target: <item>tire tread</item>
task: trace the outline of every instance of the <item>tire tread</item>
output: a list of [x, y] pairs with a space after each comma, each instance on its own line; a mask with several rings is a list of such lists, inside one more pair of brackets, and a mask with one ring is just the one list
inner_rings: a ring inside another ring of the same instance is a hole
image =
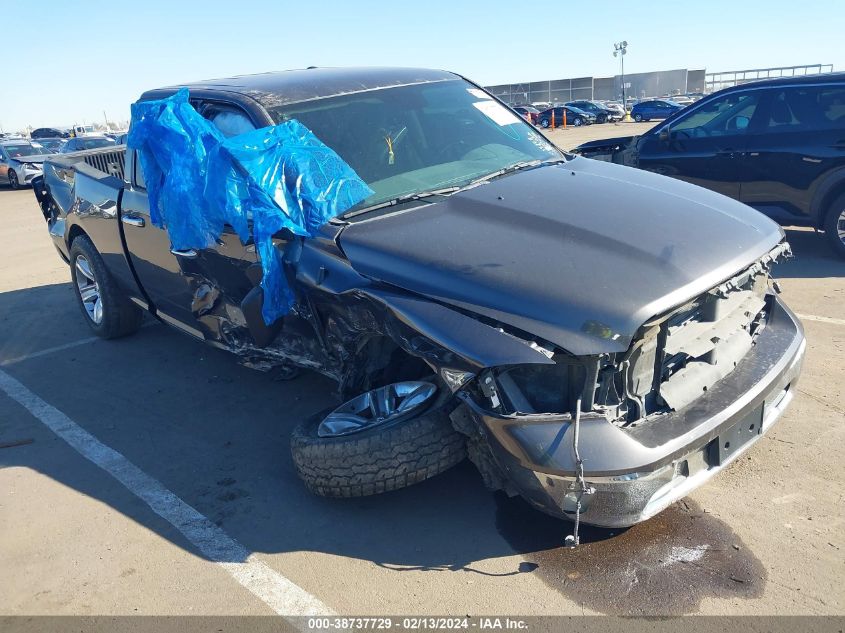
[[436, 476], [462, 461], [466, 457], [465, 440], [452, 426], [445, 407], [439, 406], [422, 415], [380, 429], [336, 438], [318, 438], [315, 431], [325, 413], [314, 415], [296, 427], [291, 436], [291, 451], [296, 470], [308, 489], [318, 495], [329, 497], [361, 497], [397, 490]]
[[77, 291], [75, 294], [80, 308], [86, 321], [95, 333], [105, 339], [112, 339], [126, 336], [135, 332], [141, 327], [144, 315], [143, 310], [128, 299], [109, 273], [98, 251], [88, 236], [79, 234], [72, 242], [70, 252], [70, 260], [72, 280], [75, 286], [75, 259], [77, 253], [83, 254], [88, 260], [92, 268], [98, 284], [104, 313], [101, 324], [95, 324], [88, 316]]

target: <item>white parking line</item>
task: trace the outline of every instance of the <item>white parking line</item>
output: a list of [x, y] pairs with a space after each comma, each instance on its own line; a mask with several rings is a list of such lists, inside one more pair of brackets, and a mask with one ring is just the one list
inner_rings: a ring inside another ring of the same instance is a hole
[[110, 474], [180, 532], [205, 556], [227, 571], [233, 578], [281, 616], [333, 615], [332, 611], [318, 599], [267, 565], [202, 514], [167, 489], [158, 481], [141, 470], [120, 453], [105, 445], [59, 410], [46, 402], [4, 371], [0, 370], [0, 389], [16, 401], [84, 457]]
[[829, 317], [812, 315], [798, 314], [799, 319], [804, 320], [814, 321], [838, 325], [845, 325], [845, 319], [840, 319]]
[[99, 340], [100, 337], [92, 336], [67, 343], [28, 354], [0, 361], [0, 367], [4, 367], [35, 358], [72, 348]]
[[[0, 360], [0, 367], [8, 366], [32, 359], [44, 356], [101, 340], [100, 337], [94, 336], [80, 339], [56, 346], [37, 351], [37, 352], [7, 359]], [[145, 328], [157, 325], [159, 321], [148, 321], [140, 327]]]

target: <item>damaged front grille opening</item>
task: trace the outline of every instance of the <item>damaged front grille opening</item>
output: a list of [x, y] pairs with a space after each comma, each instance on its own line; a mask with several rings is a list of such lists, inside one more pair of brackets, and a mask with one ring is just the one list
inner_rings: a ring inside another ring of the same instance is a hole
[[728, 288], [720, 286], [670, 314], [646, 324], [626, 357], [620, 364], [621, 371], [615, 381], [624, 394], [628, 408], [623, 423], [636, 424], [639, 420], [653, 414], [680, 410], [692, 402], [732, 371], [753, 346], [756, 338], [765, 326], [769, 309], [766, 293], [768, 286], [768, 275], [763, 270]]
[[782, 243], [765, 257], [743, 272], [684, 305], [644, 324], [629, 350], [623, 354], [576, 358], [560, 352], [554, 355], [555, 365], [531, 365], [500, 368], [482, 374], [478, 383], [479, 396], [496, 411], [505, 415], [549, 413], [574, 416], [577, 397], [582, 397], [582, 412], [602, 413], [608, 421], [622, 427], [639, 425], [649, 417], [683, 409], [732, 372], [750, 350], [768, 322], [771, 298], [768, 293], [770, 264], [789, 252], [788, 244]]

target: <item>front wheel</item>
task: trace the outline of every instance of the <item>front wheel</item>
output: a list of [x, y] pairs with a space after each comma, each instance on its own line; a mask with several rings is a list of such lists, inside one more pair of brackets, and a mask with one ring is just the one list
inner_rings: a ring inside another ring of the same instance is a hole
[[642, 122], [643, 120], [643, 118], [641, 114], [638, 113], [633, 115], [633, 117], [636, 122]]
[[541, 119], [540, 122], [540, 126], [543, 128], [548, 128], [550, 124], [550, 121], [547, 119]]
[[573, 122], [573, 125], [577, 127], [579, 127], [583, 124], [583, 120], [581, 117], [577, 117]]
[[312, 493], [329, 497], [361, 497], [404, 488], [439, 474], [463, 460], [466, 455], [465, 438], [452, 427], [448, 414], [453, 406], [451, 393], [444, 387], [439, 388], [431, 381], [410, 381], [388, 385], [361, 394], [332, 411], [312, 416], [294, 429], [291, 438], [291, 453], [298, 474]]
[[839, 256], [845, 258], [845, 194], [842, 194], [833, 202], [828, 211], [825, 220], [824, 227], [825, 233], [832, 248]]
[[16, 190], [20, 188], [20, 184], [17, 176], [15, 171], [9, 168], [8, 174], [9, 184], [11, 189]]
[[132, 334], [140, 328], [143, 317], [143, 311], [129, 300], [116, 284], [106, 268], [101, 256], [87, 236], [82, 235], [73, 240], [70, 251], [70, 262], [73, 285], [78, 303], [87, 323], [96, 335], [106, 339], [116, 338]]

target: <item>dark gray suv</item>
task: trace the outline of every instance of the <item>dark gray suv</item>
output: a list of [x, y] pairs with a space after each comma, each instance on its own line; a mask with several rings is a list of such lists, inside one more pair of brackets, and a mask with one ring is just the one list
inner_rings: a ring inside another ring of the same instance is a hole
[[608, 160], [685, 180], [741, 201], [784, 225], [808, 225], [825, 231], [834, 250], [845, 258], [845, 72], [804, 77], [786, 78], [740, 85], [717, 92], [676, 113], [641, 136], [607, 139], [583, 144], [574, 151], [586, 157]]

